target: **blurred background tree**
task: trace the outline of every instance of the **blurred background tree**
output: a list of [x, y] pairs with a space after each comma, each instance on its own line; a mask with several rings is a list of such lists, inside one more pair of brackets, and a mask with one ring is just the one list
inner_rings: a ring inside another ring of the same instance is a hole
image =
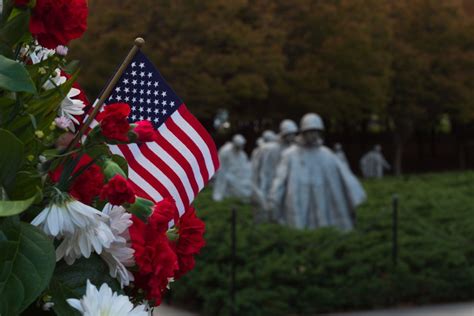
[[360, 151], [365, 149], [368, 130], [376, 116], [379, 129], [390, 132], [396, 174], [402, 171], [405, 144], [419, 132], [434, 139], [440, 121], [449, 118], [461, 161], [466, 159], [465, 151], [474, 132], [471, 126], [474, 119], [473, 91], [474, 73], [474, 0], [336, 0], [296, 0], [291, 2], [280, 0], [206, 0], [138, 0], [131, 2], [108, 0], [90, 1], [89, 30], [81, 41], [74, 42], [71, 53], [84, 61], [80, 81], [92, 98], [96, 96], [128, 50], [134, 37], [143, 36], [147, 41], [145, 51], [193, 112], [210, 128], [213, 117], [219, 108], [227, 108], [232, 130], [242, 132], [252, 139], [264, 128], [276, 128], [279, 121], [287, 117], [297, 120], [307, 111], [319, 112], [325, 120], [329, 133], [347, 135], [360, 134]]

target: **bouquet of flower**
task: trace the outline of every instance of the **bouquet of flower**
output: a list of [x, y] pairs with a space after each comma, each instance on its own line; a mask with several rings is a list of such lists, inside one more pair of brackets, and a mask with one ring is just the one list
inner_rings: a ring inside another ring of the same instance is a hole
[[128, 178], [128, 166], [125, 159], [110, 152], [108, 144], [140, 143], [154, 140], [156, 131], [148, 120], [130, 124], [127, 119], [131, 107], [124, 103], [110, 104], [95, 118], [98, 124], [83, 136], [81, 125], [91, 106], [84, 93], [75, 81], [78, 73], [75, 61], [68, 63], [65, 57], [69, 41], [80, 37], [86, 29], [88, 8], [86, 0], [3, 0], [1, 10], [0, 35], [0, 315], [15, 315], [40, 308], [61, 315], [148, 315], [150, 307], [160, 304], [162, 296], [171, 282], [194, 267], [194, 257], [204, 245], [204, 223], [196, 217], [194, 209], [190, 206], [180, 218], [174, 199], [168, 197], [156, 203], [142, 197]]

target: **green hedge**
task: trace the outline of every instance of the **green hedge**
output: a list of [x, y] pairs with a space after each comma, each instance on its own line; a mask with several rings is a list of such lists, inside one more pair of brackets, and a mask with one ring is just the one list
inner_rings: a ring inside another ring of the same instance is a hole
[[[413, 304], [474, 299], [474, 172], [461, 173], [433, 174], [401, 178], [388, 178], [381, 181], [368, 181], [364, 183], [370, 199], [358, 211], [357, 229], [352, 232], [343, 233], [335, 229], [327, 228], [314, 231], [298, 231], [271, 224], [255, 225], [252, 218], [252, 207], [232, 200], [216, 203], [211, 200], [210, 191], [204, 191], [196, 202], [197, 209], [207, 226], [207, 245], [198, 257], [196, 269], [172, 286], [171, 298], [174, 303], [197, 309], [206, 315], [220, 315], [229, 313], [230, 299], [230, 207], [237, 204], [238, 209], [237, 246], [236, 307], [238, 315], [270, 315], [299, 314], [379, 307], [403, 303]], [[399, 231], [399, 260], [396, 268], [392, 263], [391, 197], [395, 192], [400, 197]]]

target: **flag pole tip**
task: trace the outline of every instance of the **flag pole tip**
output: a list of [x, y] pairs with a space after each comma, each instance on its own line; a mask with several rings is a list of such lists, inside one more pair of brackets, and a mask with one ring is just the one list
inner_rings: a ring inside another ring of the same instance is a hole
[[139, 37], [137, 37], [134, 42], [134, 43], [137, 47], [141, 47], [145, 44], [145, 40], [143, 38]]

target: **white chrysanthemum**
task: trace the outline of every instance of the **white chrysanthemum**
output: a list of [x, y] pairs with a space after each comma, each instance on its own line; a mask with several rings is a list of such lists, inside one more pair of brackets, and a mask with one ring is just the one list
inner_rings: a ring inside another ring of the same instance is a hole
[[93, 250], [98, 254], [102, 253], [104, 249], [109, 248], [115, 238], [110, 228], [105, 222], [108, 219], [106, 215], [101, 216], [95, 215], [96, 222], [80, 230], [76, 230], [75, 234], [70, 234], [66, 235], [56, 250], [56, 260], [58, 261], [64, 259], [68, 265], [72, 265], [76, 259], [82, 257], [89, 258]]
[[74, 117], [84, 114], [83, 110], [85, 106], [84, 101], [75, 98], [82, 92], [80, 90], [75, 88], [71, 88], [67, 95], [68, 96], [62, 100], [59, 111], [59, 115], [64, 116], [68, 118], [76, 124], [79, 124], [79, 121]]
[[134, 307], [130, 301], [128, 296], [120, 295], [112, 291], [110, 287], [106, 283], [102, 284], [99, 290], [87, 280], [87, 286], [86, 293], [80, 300], [76, 299], [67, 299], [68, 304], [79, 311], [85, 316], [95, 316], [99, 315], [104, 316], [149, 316], [145, 306], [141, 305]]
[[[34, 47], [33, 51], [31, 52], [29, 56], [33, 64], [37, 64], [47, 59], [55, 54], [57, 52], [54, 50], [43, 47], [38, 44], [32, 47]], [[27, 47], [28, 51], [31, 48]]]
[[130, 238], [128, 228], [132, 225], [131, 216], [122, 206], [112, 206], [111, 204], [107, 204], [103, 209], [103, 213], [109, 216], [110, 222], [110, 227], [115, 237], [115, 239], [110, 246], [102, 252], [101, 256], [108, 265], [111, 276], [118, 279], [122, 287], [129, 285], [130, 281], [134, 280], [133, 275], [126, 267], [134, 266], [134, 250], [130, 246]]
[[71, 235], [80, 230], [97, 225], [97, 218], [100, 217], [106, 216], [94, 208], [71, 198], [66, 198], [65, 200], [59, 201], [54, 201], [35, 217], [31, 223], [33, 225], [38, 226], [48, 235], [56, 237], [66, 235]]
[[67, 81], [67, 78], [65, 76], [61, 76], [61, 71], [58, 67], [54, 72], [52, 76], [43, 84], [43, 89], [48, 90], [50, 90], [58, 87], [63, 84]]
[[[66, 97], [62, 101], [59, 108], [58, 113], [59, 116], [67, 118], [76, 124], [80, 124], [79, 123], [75, 116], [79, 116], [84, 114], [84, 107], [86, 106], [82, 100], [75, 98], [80, 95], [81, 91], [76, 88], [71, 88]], [[66, 77], [61, 75], [60, 69], [56, 69], [53, 76], [46, 81], [43, 85], [44, 90], [48, 90], [53, 89], [63, 84], [67, 81]], [[75, 132], [74, 124], [70, 124], [68, 127], [74, 132]]]

